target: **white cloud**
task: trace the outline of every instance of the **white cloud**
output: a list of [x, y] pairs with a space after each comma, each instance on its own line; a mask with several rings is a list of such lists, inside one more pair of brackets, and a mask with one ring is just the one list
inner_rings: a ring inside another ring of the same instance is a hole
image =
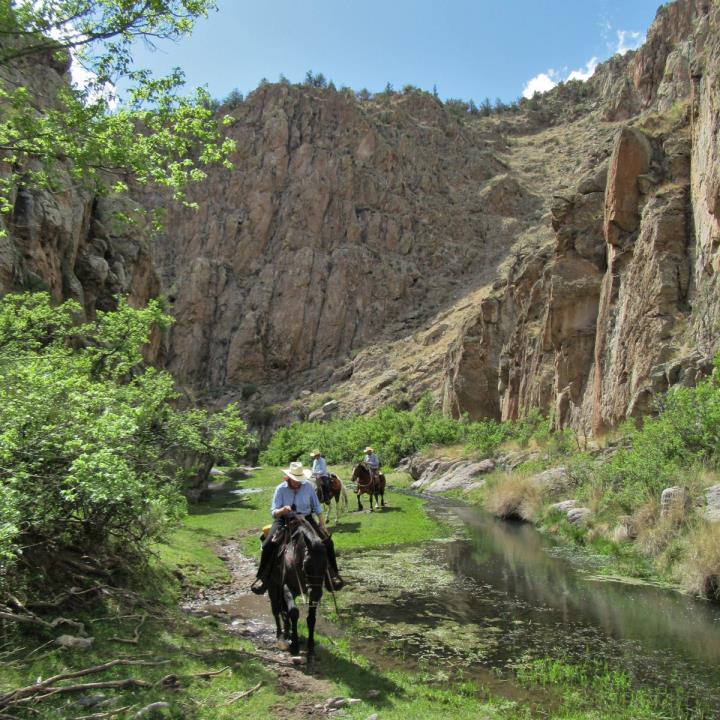
[[644, 42], [645, 37], [642, 33], [635, 31], [617, 30], [617, 43], [615, 47], [615, 53], [623, 55], [629, 51], [637, 49]]
[[550, 69], [546, 72], [540, 73], [529, 80], [524, 87], [522, 94], [524, 98], [532, 98], [536, 92], [543, 93], [549, 91], [558, 84], [558, 73], [555, 69]]
[[564, 69], [562, 73], [554, 69], [550, 69], [531, 78], [524, 87], [522, 93], [523, 97], [531, 99], [536, 92], [543, 93], [548, 91], [555, 87], [559, 82], [564, 82], [570, 80], [574, 80], [587, 81], [593, 74], [598, 64], [598, 58], [594, 56], [588, 60], [584, 67], [567, 72], [567, 68]]
[[593, 56], [586, 64], [583, 68], [574, 70], [570, 72], [565, 81], [574, 80], [587, 81], [594, 73], [598, 63], [597, 57]]

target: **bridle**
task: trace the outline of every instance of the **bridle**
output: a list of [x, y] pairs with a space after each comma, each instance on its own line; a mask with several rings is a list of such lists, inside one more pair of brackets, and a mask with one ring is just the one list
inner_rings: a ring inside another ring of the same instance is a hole
[[[355, 479], [357, 484], [357, 492], [370, 492], [374, 486], [374, 481], [372, 473], [365, 465], [359, 464], [355, 471], [353, 475], [353, 479]], [[360, 468], [364, 468], [368, 474], [367, 477], [367, 482], [360, 482], [359, 478], [360, 472]]]

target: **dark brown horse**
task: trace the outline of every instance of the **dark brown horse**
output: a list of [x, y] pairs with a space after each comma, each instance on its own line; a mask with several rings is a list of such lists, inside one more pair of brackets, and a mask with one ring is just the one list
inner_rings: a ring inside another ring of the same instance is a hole
[[316, 478], [316, 489], [317, 495], [321, 503], [327, 507], [327, 513], [325, 519], [325, 523], [329, 522], [331, 511], [331, 504], [333, 499], [335, 500], [336, 520], [337, 524], [341, 512], [347, 512], [348, 506], [348, 496], [345, 488], [342, 482], [336, 474], [332, 473], [330, 477], [329, 497], [322, 486], [320, 478]]
[[384, 493], [386, 484], [386, 480], [383, 473], [378, 473], [376, 478], [374, 478], [369, 468], [363, 463], [359, 463], [355, 468], [350, 482], [356, 483], [356, 487], [355, 492], [357, 496], [359, 512], [363, 510], [363, 506], [360, 499], [362, 494], [367, 493], [370, 498], [370, 511], [373, 512], [373, 498], [375, 501], [376, 506], [380, 507], [380, 503], [384, 508]]
[[309, 660], [314, 654], [314, 633], [317, 609], [323, 593], [323, 587], [328, 571], [328, 561], [325, 547], [314, 527], [300, 515], [286, 515], [287, 523], [283, 531], [286, 533], [285, 542], [279, 543], [278, 557], [275, 559], [268, 583], [268, 593], [272, 611], [276, 621], [276, 635], [279, 640], [281, 636], [290, 641], [290, 654], [297, 655], [299, 651], [298, 623], [299, 611], [294, 599], [299, 596], [308, 597], [308, 610], [307, 623], [308, 629], [307, 652]]

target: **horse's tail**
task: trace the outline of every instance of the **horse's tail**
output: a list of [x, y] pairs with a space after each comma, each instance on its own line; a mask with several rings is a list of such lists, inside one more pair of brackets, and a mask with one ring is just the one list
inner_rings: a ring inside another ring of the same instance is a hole
[[342, 513], [348, 512], [348, 503], [349, 505], [348, 495], [345, 487], [339, 477], [338, 482], [340, 483], [339, 506]]

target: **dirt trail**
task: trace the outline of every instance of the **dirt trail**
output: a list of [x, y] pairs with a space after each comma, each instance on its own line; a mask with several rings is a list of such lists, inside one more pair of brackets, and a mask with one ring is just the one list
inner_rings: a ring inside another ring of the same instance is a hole
[[331, 713], [324, 708], [333, 697], [333, 686], [323, 678], [317, 665], [308, 665], [303, 651], [299, 659], [293, 660], [287, 650], [287, 644], [275, 639], [275, 622], [271, 612], [267, 596], [256, 596], [248, 590], [255, 577], [256, 567], [254, 560], [243, 555], [237, 541], [227, 540], [218, 545], [215, 550], [230, 572], [230, 581], [224, 586], [203, 591], [203, 596], [183, 602], [183, 609], [190, 613], [202, 616], [212, 615], [225, 624], [227, 632], [252, 642], [256, 651], [254, 655], [276, 675], [278, 682], [276, 692], [281, 696], [290, 693], [301, 695], [300, 704], [289, 709], [284, 707], [280, 701], [274, 711], [274, 717], [280, 718], [291, 717], [295, 718], [316, 717]]

